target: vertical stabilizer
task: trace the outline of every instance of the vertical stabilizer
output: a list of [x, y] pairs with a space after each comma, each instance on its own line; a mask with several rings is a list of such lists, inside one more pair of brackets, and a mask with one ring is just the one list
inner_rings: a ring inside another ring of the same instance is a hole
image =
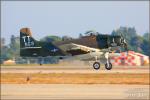
[[32, 34], [29, 28], [22, 28], [20, 31], [20, 46], [21, 48], [28, 47], [35, 47], [35, 45], [36, 41], [33, 39]]

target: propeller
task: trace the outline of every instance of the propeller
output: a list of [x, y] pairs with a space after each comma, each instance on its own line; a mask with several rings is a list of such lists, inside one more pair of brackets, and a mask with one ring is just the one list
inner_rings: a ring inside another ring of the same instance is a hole
[[125, 37], [124, 39], [122, 33], [121, 35], [121, 44], [125, 50], [126, 53], [127, 51], [127, 57], [128, 55], [128, 50], [129, 52], [127, 41], [126, 43]]

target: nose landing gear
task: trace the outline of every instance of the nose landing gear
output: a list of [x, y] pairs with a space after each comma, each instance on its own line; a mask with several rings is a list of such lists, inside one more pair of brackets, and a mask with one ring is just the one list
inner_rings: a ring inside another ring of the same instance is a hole
[[[112, 65], [110, 61], [109, 60], [109, 52], [106, 52], [104, 56], [105, 56], [106, 60], [105, 65], [105, 69], [110, 70], [112, 69]], [[93, 68], [96, 70], [100, 69], [100, 64], [97, 60], [97, 55], [95, 58], [96, 61], [93, 63]]]

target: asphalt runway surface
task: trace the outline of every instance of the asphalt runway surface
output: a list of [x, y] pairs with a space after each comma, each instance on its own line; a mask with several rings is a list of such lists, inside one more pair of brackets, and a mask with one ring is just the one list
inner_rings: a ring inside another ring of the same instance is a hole
[[102, 84], [93, 84], [89, 85], [81, 84], [2, 84], [1, 87], [1, 98], [2, 100], [7, 99], [20, 99], [18, 100], [27, 99], [66, 99], [88, 99], [141, 99], [149, 99], [149, 86], [147, 85], [120, 85]]
[[[91, 99], [140, 99], [138, 100], [145, 99], [149, 99], [149, 89], [150, 89], [149, 85], [143, 85], [129, 84], [131, 85], [125, 84], [31, 84], [25, 83], [27, 84], [1, 84], [1, 98], [2, 100], [11, 99], [16, 99], [20, 100], [25, 99], [64, 99]], [[149, 73], [149, 66], [145, 67], [141, 66], [114, 66], [112, 70], [107, 70], [102, 66], [100, 70], [95, 70], [90, 66], [42, 66], [36, 65], [38, 66], [1, 66], [1, 73], [109, 73]]]
[[149, 73], [150, 71], [149, 66], [122, 66], [115, 66], [111, 69], [113, 70], [106, 70], [103, 66], [98, 70], [93, 69], [92, 66], [82, 66], [84, 65], [80, 66], [40, 66], [36, 65], [38, 66], [1, 66], [1, 73]]

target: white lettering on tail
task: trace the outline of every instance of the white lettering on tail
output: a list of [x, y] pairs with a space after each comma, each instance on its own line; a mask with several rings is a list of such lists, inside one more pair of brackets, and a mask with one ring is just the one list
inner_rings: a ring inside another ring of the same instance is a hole
[[34, 41], [32, 41], [30, 36], [23, 36], [23, 38], [22, 36], [25, 47], [30, 47], [34, 46]]

